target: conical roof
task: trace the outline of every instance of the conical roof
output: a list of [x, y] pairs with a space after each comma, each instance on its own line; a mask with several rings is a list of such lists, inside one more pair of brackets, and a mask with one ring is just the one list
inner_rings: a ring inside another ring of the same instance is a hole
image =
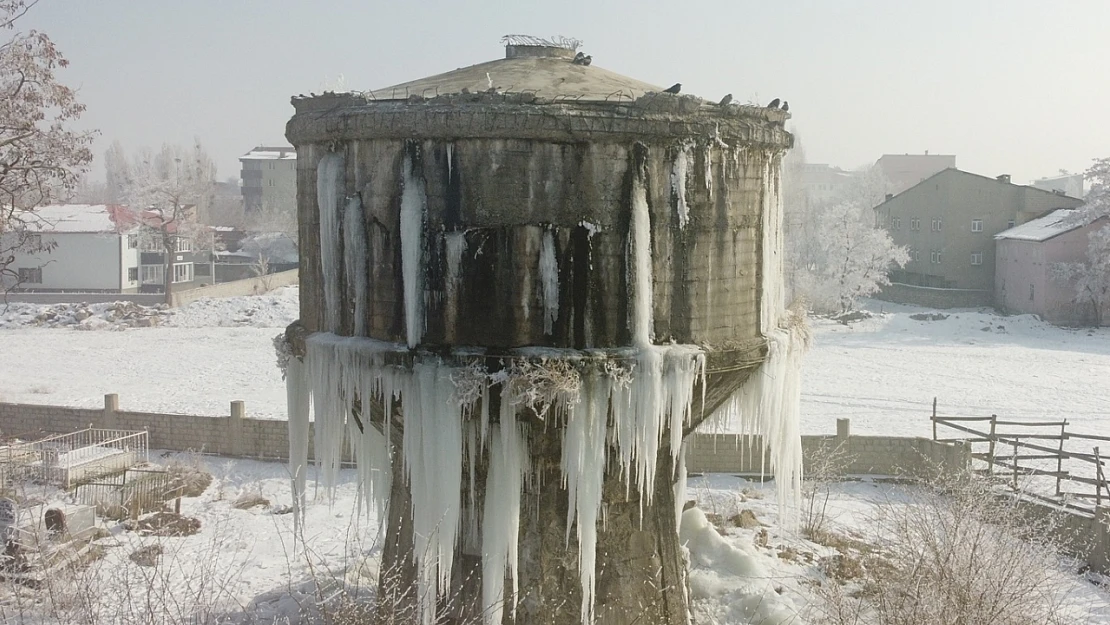
[[501, 92], [521, 93], [530, 92], [541, 98], [587, 101], [617, 101], [637, 98], [648, 92], [662, 92], [661, 87], [618, 74], [594, 65], [574, 64], [574, 51], [563, 47], [531, 45], [508, 45], [505, 58], [479, 64], [371, 91], [375, 99], [404, 99], [413, 95], [428, 98], [462, 92], [479, 93], [494, 89]]

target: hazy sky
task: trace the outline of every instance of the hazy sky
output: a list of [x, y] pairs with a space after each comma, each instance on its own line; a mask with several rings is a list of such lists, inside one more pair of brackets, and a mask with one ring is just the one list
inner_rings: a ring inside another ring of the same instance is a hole
[[292, 113], [289, 96], [321, 90], [325, 80], [343, 74], [350, 89], [377, 88], [504, 56], [499, 40], [503, 34], [565, 35], [582, 40], [595, 65], [663, 86], [683, 82], [683, 91], [714, 100], [731, 91], [739, 101], [787, 98], [809, 161], [852, 167], [875, 161], [883, 153], [923, 152], [956, 154], [959, 168], [987, 175], [1010, 173], [1018, 183], [1061, 170], [1085, 170], [1094, 157], [1110, 156], [1110, 0], [860, 0], [657, 2], [651, 0], [516, 2], [219, 0], [42, 0], [21, 26], [46, 30], [73, 64], [60, 75], [89, 107], [82, 124], [101, 130], [96, 159], [115, 138], [127, 149], [201, 139], [218, 163], [220, 178], [238, 175], [238, 157], [258, 143], [284, 142], [284, 125]]

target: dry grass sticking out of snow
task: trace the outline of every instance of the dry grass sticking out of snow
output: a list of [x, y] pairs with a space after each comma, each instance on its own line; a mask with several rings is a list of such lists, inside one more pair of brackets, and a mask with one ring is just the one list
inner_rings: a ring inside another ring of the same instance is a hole
[[[759, 564], [777, 595], [797, 608], [798, 620], [790, 623], [817, 625], [946, 625], [953, 622], [982, 623], [1072, 623], [1086, 625], [1110, 622], [1110, 587], [1102, 577], [1082, 574], [1077, 562], [1058, 555], [1046, 533], [1047, 527], [1022, 523], [1015, 529], [1016, 517], [1004, 501], [986, 497], [979, 487], [952, 483], [946, 495], [924, 487], [864, 481], [829, 482], [823, 529], [807, 538], [800, 531], [780, 526], [774, 486], [730, 476], [691, 477], [688, 492], [727, 545]], [[728, 566], [692, 559], [691, 586], [695, 588], [694, 611], [701, 624], [776, 622], [745, 612], [722, 591], [710, 596], [695, 591], [700, 579], [712, 579]], [[731, 588], [763, 582], [735, 581]], [[1035, 540], [1022, 540], [1014, 530]]]
[[[298, 625], [337, 622], [332, 617], [366, 604], [375, 593], [378, 552], [376, 521], [357, 505], [354, 471], [343, 471], [336, 489], [310, 498], [306, 513], [306, 531], [295, 542], [288, 473], [284, 465], [209, 457], [194, 459], [186, 459], [184, 465], [201, 467], [214, 476], [211, 484], [199, 497], [182, 500], [182, 516], [200, 523], [194, 534], [128, 531], [123, 524], [108, 521], [106, 536], [95, 541], [85, 561], [59, 569], [34, 587], [0, 580], [0, 622], [17, 624], [110, 623], [126, 625], [215, 623]], [[270, 501], [272, 505], [236, 506], [246, 499]]]

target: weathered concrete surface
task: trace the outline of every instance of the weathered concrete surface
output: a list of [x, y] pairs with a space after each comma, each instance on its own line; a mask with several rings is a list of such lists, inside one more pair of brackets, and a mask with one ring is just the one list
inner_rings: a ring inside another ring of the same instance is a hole
[[[287, 136], [297, 149], [301, 266], [301, 321], [308, 334], [325, 328], [322, 253], [350, 263], [344, 250], [321, 250], [321, 216], [317, 201], [317, 167], [328, 153], [342, 156], [339, 197], [359, 198], [365, 232], [340, 232], [335, 241], [366, 241], [367, 300], [356, 302], [351, 268], [339, 271], [339, 334], [353, 335], [359, 327], [370, 337], [402, 345], [408, 342], [400, 222], [404, 173], [411, 164], [409, 183], [427, 191], [421, 220], [424, 331], [416, 349], [387, 356], [402, 368], [413, 352], [433, 353], [450, 363], [459, 358], [483, 358], [492, 372], [520, 354], [519, 348], [551, 347], [605, 357], [631, 345], [633, 188], [643, 183], [650, 225], [653, 342], [697, 344], [708, 354], [703, 406], [695, 399], [695, 413], [708, 416], [763, 362], [767, 349], [761, 329], [764, 216], [776, 209], [782, 156], [793, 140], [783, 128], [787, 113], [751, 107], [719, 107], [692, 96], [658, 93], [658, 87], [559, 58], [520, 57], [489, 63], [367, 94], [334, 94], [293, 100], [297, 112], [287, 125]], [[665, 443], [659, 454], [654, 502], [641, 508], [637, 493], [629, 496], [613, 462], [605, 471], [605, 523], [597, 529], [598, 623], [683, 623], [687, 612], [683, 568], [676, 537], [670, 450]], [[560, 485], [562, 425], [533, 419], [529, 440], [534, 482], [524, 494], [521, 507], [520, 582], [516, 623], [578, 623], [581, 600], [576, 540], [566, 541], [567, 493]], [[481, 585], [478, 546], [459, 540], [451, 597], [474, 598]], [[559, 282], [557, 316], [547, 331], [539, 249], [551, 237]], [[405, 534], [409, 489], [402, 476], [394, 474], [389, 535]], [[384, 553], [383, 566], [410, 580], [405, 538]], [[464, 599], [441, 604], [442, 615], [456, 623], [477, 616], [478, 606]], [[395, 597], [394, 609], [410, 614], [412, 597], [384, 577], [380, 597]], [[447, 240], [466, 243], [456, 266], [447, 254]], [[404, 406], [396, 406], [390, 434], [400, 436]], [[488, 461], [482, 456], [473, 469], [480, 480]], [[473, 528], [463, 527], [459, 536], [475, 535]]]

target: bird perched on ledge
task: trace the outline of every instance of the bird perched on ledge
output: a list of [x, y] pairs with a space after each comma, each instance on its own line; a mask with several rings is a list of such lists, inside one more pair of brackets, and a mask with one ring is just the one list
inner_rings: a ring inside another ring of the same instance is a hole
[[584, 66], [590, 66], [592, 62], [592, 57], [591, 55], [587, 55], [581, 60], [580, 64]]
[[766, 108], [775, 110], [779, 109], [780, 103], [780, 99], [775, 97], [766, 107]]
[[681, 83], [677, 83], [672, 86], [664, 91], [664, 93], [674, 94], [678, 94], [681, 89]]
[[724, 96], [719, 102], [719, 106], [723, 107], [728, 106], [731, 102], [733, 98], [732, 94], [730, 93]]
[[789, 111], [789, 105], [787, 101], [783, 101], [781, 108], [782, 111], [787, 112]]

